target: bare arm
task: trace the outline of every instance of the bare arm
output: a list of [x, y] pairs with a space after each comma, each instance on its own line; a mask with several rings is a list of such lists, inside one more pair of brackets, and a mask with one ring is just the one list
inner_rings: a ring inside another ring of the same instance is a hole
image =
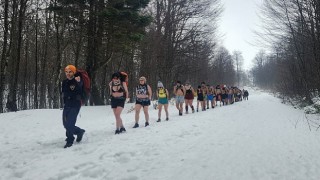
[[123, 84], [124, 89], [126, 94], [126, 98], [129, 98], [128, 88], [125, 82], [122, 82]]
[[109, 92], [111, 96], [112, 94], [112, 80], [109, 84]]
[[151, 101], [152, 95], [152, 91], [150, 86], [148, 84], [148, 92], [149, 98]]

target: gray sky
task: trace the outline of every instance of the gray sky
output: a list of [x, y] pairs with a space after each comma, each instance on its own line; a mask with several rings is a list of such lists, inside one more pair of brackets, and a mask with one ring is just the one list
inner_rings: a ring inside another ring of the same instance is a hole
[[263, 0], [220, 0], [224, 6], [224, 11], [222, 14], [221, 19], [219, 23], [219, 30], [222, 35], [222, 43], [229, 51], [232, 54], [234, 50], [241, 51], [244, 59], [244, 69], [250, 69], [252, 66], [252, 61], [259, 49], [251, 45], [255, 43], [255, 35], [253, 31], [257, 29], [261, 23], [259, 17], [256, 15], [259, 13], [259, 9], [258, 5], [261, 5]]

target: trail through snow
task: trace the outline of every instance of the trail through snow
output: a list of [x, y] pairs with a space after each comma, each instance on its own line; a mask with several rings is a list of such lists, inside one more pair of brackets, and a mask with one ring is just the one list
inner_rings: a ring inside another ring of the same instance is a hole
[[[0, 179], [6, 180], [21, 179], [76, 180], [80, 179], [129, 180], [227, 180], [285, 179], [292, 180], [320, 180], [320, 149], [319, 132], [309, 130], [305, 121], [303, 111], [294, 109], [290, 106], [281, 104], [280, 100], [266, 93], [256, 90], [251, 90], [249, 100], [230, 105], [192, 114], [183, 114], [181, 118], [173, 105], [169, 105], [170, 121], [164, 121], [164, 111], [161, 123], [157, 123], [157, 111], [150, 107], [150, 126], [133, 129], [134, 121], [134, 112], [126, 113], [133, 104], [126, 104], [122, 116], [127, 132], [119, 135], [114, 135], [115, 125], [114, 117], [110, 106], [82, 107], [77, 123], [82, 128], [87, 129], [83, 142], [74, 144], [71, 148], [63, 149], [65, 134], [62, 124], [61, 116], [62, 110], [32, 110], [0, 114], [1, 147], [0, 152]], [[142, 111], [140, 117], [140, 125], [144, 125], [144, 116]]]

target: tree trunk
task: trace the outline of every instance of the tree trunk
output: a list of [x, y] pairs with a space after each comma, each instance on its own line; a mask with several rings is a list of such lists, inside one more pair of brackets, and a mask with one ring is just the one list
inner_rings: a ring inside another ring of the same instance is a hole
[[[21, 54], [22, 34], [24, 20], [25, 16], [26, 6], [27, 0], [21, 0], [20, 3], [19, 15], [17, 27], [17, 34], [13, 33], [16, 35], [13, 39], [16, 43], [14, 47], [13, 45], [12, 56], [12, 80], [10, 84], [8, 97], [6, 106], [9, 111], [16, 111], [18, 110], [17, 101], [18, 79], [20, 62]], [[12, 25], [15, 26], [15, 24]]]
[[7, 61], [7, 53], [8, 35], [9, 30], [8, 15], [8, 10], [9, 0], [5, 0], [4, 5], [4, 24], [3, 41], [1, 58], [0, 63], [0, 113], [3, 113], [4, 111], [4, 106], [3, 108], [4, 100], [3, 101], [4, 96], [5, 80], [6, 73], [5, 72]]

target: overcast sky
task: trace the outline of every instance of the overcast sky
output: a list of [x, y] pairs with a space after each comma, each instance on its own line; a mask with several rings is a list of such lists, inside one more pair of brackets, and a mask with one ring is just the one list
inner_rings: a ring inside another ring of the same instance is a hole
[[257, 29], [261, 23], [257, 15], [259, 12], [259, 5], [261, 5], [263, 0], [220, 0], [224, 6], [224, 11], [222, 15], [221, 19], [219, 23], [219, 30], [222, 37], [223, 44], [229, 51], [232, 54], [234, 50], [241, 51], [244, 58], [244, 68], [249, 70], [252, 66], [252, 61], [260, 48], [257, 48], [251, 45], [255, 43], [255, 35], [253, 31]]

